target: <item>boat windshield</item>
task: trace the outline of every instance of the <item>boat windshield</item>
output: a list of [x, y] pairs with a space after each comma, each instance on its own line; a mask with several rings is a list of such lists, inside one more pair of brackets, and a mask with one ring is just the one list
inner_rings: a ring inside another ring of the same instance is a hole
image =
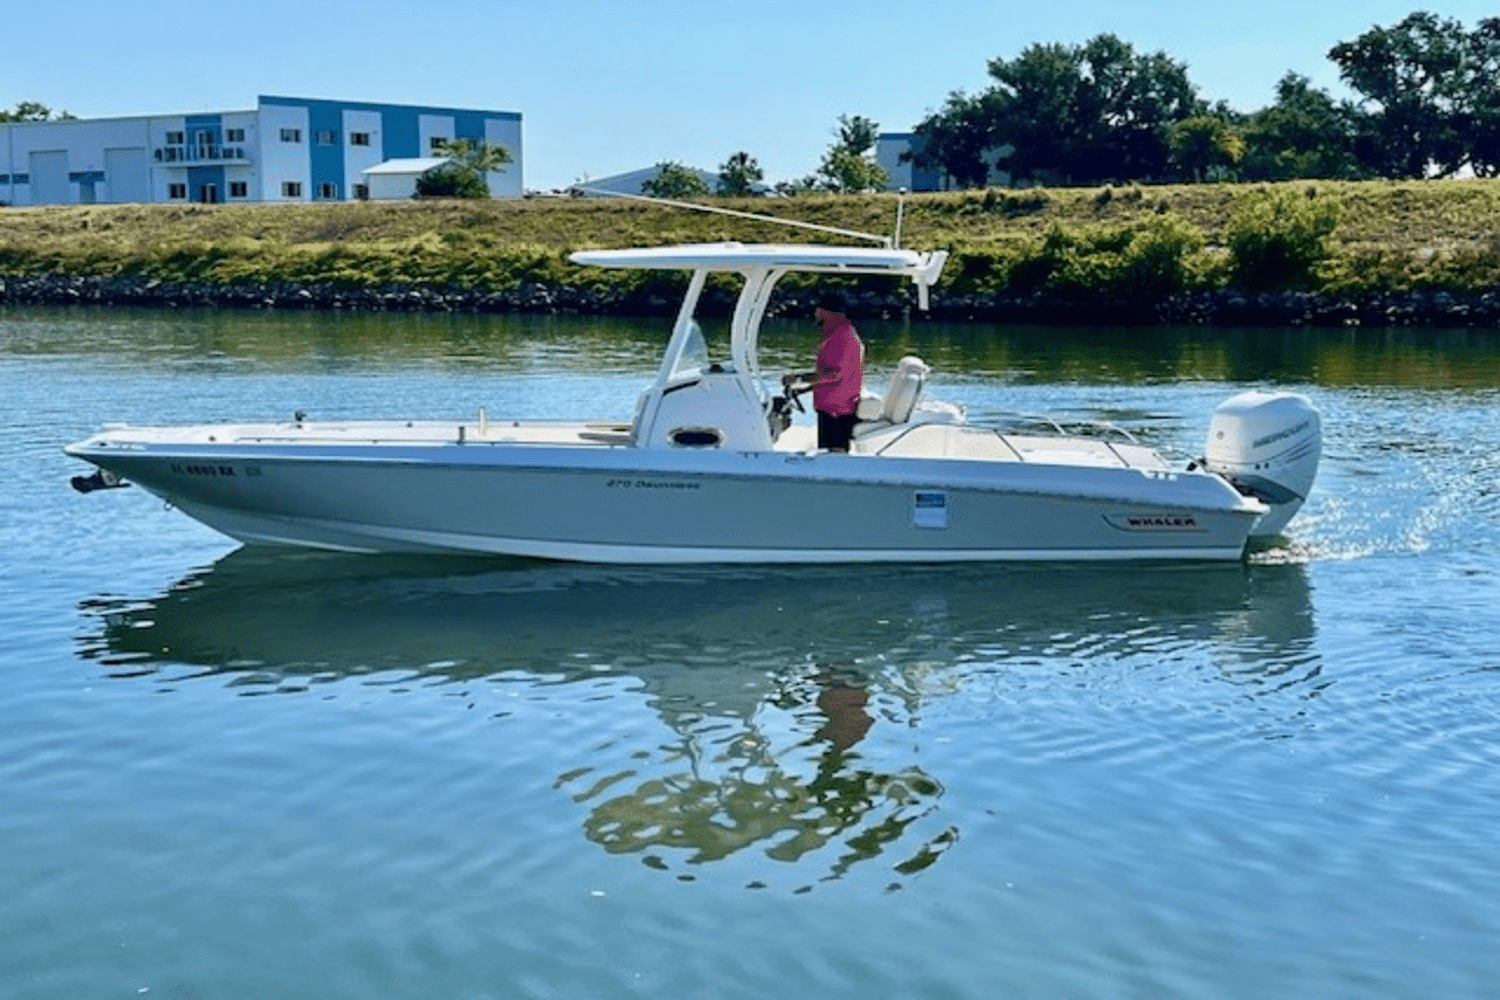
[[707, 346], [700, 324], [694, 319], [689, 321], [688, 334], [676, 359], [669, 380], [674, 383], [699, 377], [709, 366]]

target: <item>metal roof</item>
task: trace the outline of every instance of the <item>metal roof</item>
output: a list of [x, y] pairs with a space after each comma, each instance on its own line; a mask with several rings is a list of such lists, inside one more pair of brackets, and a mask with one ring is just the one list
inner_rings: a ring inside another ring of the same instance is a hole
[[422, 158], [404, 158], [392, 159], [362, 170], [362, 174], [393, 175], [420, 174], [445, 163], [451, 162], [451, 158], [441, 157], [424, 157]]

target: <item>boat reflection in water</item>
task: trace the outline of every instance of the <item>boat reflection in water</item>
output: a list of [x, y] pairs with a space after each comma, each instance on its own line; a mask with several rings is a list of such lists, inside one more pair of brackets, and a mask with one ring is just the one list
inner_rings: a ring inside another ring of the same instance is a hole
[[[1038, 695], [1054, 704], [1090, 683], [1166, 684], [1197, 689], [1203, 673], [1257, 695], [1318, 682], [1306, 571], [1298, 565], [1156, 567], [1149, 572], [1097, 566], [809, 567], [631, 567], [414, 557], [350, 557], [321, 553], [241, 549], [157, 595], [139, 599], [102, 597], [86, 602], [83, 652], [117, 679], [148, 677], [168, 687], [219, 677], [237, 694], [266, 694], [379, 683], [394, 694], [454, 683], [479, 691], [523, 687], [529, 700], [573, 707], [603, 698], [634, 718], [621, 721], [608, 754], [550, 743], [525, 748], [551, 769], [556, 787], [588, 810], [583, 829], [601, 848], [667, 871], [670, 859], [702, 865], [757, 848], [772, 860], [821, 865], [822, 878], [836, 878], [857, 862], [882, 857], [899, 876], [933, 865], [960, 837], [941, 776], [929, 772], [922, 747], [948, 738], [923, 721], [923, 709], [946, 700], [1002, 694], [1032, 714]], [[528, 710], [510, 697], [497, 719]]]

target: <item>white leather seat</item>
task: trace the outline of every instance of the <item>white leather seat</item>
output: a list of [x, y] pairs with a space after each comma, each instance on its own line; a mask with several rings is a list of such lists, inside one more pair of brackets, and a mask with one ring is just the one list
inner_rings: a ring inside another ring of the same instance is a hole
[[906, 356], [899, 361], [891, 377], [890, 384], [885, 395], [880, 418], [891, 423], [903, 423], [908, 421], [921, 398], [930, 369], [921, 359], [914, 356]]

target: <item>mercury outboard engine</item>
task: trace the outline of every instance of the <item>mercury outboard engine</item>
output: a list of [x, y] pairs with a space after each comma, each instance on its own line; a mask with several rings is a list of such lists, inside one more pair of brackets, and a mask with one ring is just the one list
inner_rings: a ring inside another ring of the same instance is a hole
[[1211, 416], [1202, 465], [1208, 470], [1222, 476], [1241, 493], [1263, 501], [1270, 509], [1253, 527], [1251, 537], [1277, 536], [1302, 505], [1312, 488], [1321, 454], [1321, 421], [1319, 413], [1307, 398], [1293, 393], [1250, 390], [1239, 394], [1219, 405]]

